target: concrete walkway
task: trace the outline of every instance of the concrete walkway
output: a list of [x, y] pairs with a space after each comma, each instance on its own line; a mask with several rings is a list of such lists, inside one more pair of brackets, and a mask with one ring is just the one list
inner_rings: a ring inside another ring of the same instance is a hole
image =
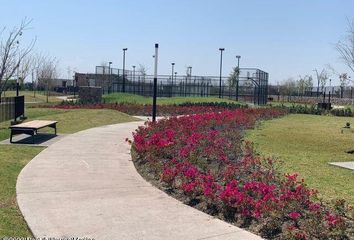
[[354, 170], [354, 162], [352, 161], [350, 162], [331, 162], [328, 164], [344, 168], [351, 170]]
[[185, 205], [152, 186], [137, 173], [130, 156], [130, 147], [125, 141], [126, 136], [131, 138], [131, 133], [143, 122], [132, 122], [95, 128], [69, 135], [45, 149], [26, 166], [19, 175], [17, 183], [17, 198], [19, 206], [27, 222], [35, 237], [84, 237], [98, 239], [229, 239], [260, 239], [259, 237], [241, 229], [214, 218], [197, 210]]

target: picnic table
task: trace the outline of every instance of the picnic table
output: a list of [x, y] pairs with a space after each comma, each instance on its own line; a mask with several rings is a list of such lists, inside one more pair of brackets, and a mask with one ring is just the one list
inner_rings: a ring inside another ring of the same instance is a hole
[[35, 135], [37, 135], [39, 129], [41, 129], [47, 127], [53, 128], [55, 131], [55, 135], [57, 135], [57, 131], [56, 127], [57, 121], [39, 120], [35, 120], [31, 121], [15, 125], [8, 127], [11, 129], [10, 142], [11, 143], [13, 143], [12, 139], [13, 137], [13, 135], [22, 134], [32, 135], [32, 142], [34, 145], [34, 139]]

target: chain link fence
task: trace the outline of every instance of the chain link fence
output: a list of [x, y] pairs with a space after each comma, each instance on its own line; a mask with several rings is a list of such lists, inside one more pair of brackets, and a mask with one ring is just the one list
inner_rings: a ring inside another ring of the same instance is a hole
[[269, 99], [273, 101], [290, 102], [300, 102], [307, 103], [316, 104], [320, 102], [331, 102], [334, 104], [354, 104], [354, 87], [350, 86], [325, 86], [302, 88], [285, 86], [283, 85], [269, 85]]
[[[250, 68], [241, 68], [235, 80], [229, 77], [207, 76], [181, 75], [172, 74], [170, 75], [158, 75], [157, 84], [158, 97], [209, 97], [211, 96], [251, 102], [255, 104], [262, 105], [267, 103], [268, 89], [268, 74], [260, 69]], [[103, 94], [118, 92], [123, 92], [124, 88], [126, 93], [130, 93], [145, 96], [152, 96], [153, 92], [153, 75], [148, 75], [137, 71], [125, 70], [123, 75], [123, 70], [104, 66], [97, 66], [95, 74], [79, 74], [78, 82], [78, 86], [94, 86], [102, 87]]]

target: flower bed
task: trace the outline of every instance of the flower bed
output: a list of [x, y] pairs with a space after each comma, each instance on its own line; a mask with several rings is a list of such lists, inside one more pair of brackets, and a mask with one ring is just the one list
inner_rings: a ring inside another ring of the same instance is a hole
[[[160, 116], [173, 116], [195, 114], [200, 113], [213, 112], [217, 112], [232, 108], [232, 109], [239, 108], [247, 108], [247, 105], [234, 104], [220, 103], [209, 103], [197, 104], [187, 103], [189, 104], [173, 105], [159, 105], [157, 108], [157, 114]], [[126, 113], [130, 115], [151, 116], [152, 112], [152, 105], [134, 104], [127, 103], [99, 104], [84, 104], [66, 103], [62, 103], [62, 104], [50, 106], [40, 106], [43, 107], [47, 107], [59, 109], [111, 109]]]
[[276, 169], [272, 158], [265, 159], [255, 154], [251, 142], [243, 142], [243, 134], [245, 129], [254, 127], [257, 121], [283, 116], [288, 112], [277, 109], [238, 109], [230, 111], [216, 112], [164, 119], [156, 123], [148, 122], [145, 127], [141, 127], [133, 134], [134, 140], [132, 150], [134, 163], [141, 174], [160, 188], [184, 202], [201, 210], [242, 227], [246, 228], [264, 237], [272, 239], [345, 239], [352, 238], [353, 222], [347, 204], [343, 201], [338, 201], [333, 209], [316, 200], [317, 192], [305, 186], [304, 180], [299, 180], [296, 174], [282, 176]]

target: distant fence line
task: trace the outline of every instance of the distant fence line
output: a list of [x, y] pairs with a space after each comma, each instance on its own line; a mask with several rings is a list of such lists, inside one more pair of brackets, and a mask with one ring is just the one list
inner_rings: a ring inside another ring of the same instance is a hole
[[268, 92], [270, 96], [277, 96], [302, 97], [321, 97], [324, 95], [331, 95], [331, 97], [336, 98], [347, 98], [354, 99], [354, 87], [348, 86], [332, 86], [316, 87], [312, 87], [301, 89], [295, 87], [291, 88], [286, 88], [288, 87], [284, 86], [269, 85], [269, 87]]
[[19, 117], [24, 115], [24, 96], [20, 96], [16, 97], [6, 97], [0, 98], [0, 122], [7, 121], [13, 119], [15, 120]]
[[[157, 82], [157, 92], [159, 97], [183, 97], [192, 96], [209, 97], [209, 96], [226, 98], [246, 101], [261, 105], [267, 103], [268, 87], [268, 73], [258, 69], [250, 68], [242, 68], [239, 75], [235, 81], [231, 82], [229, 77], [207, 76], [179, 75], [174, 74], [168, 75], [159, 75]], [[97, 86], [102, 87], [104, 93], [123, 92], [124, 87], [125, 92], [147, 96], [152, 96], [153, 90], [153, 76], [143, 74], [137, 71], [125, 70], [123, 75], [123, 70], [119, 69], [114, 69], [106, 67], [97, 66], [95, 74], [76, 73], [77, 86]]]

